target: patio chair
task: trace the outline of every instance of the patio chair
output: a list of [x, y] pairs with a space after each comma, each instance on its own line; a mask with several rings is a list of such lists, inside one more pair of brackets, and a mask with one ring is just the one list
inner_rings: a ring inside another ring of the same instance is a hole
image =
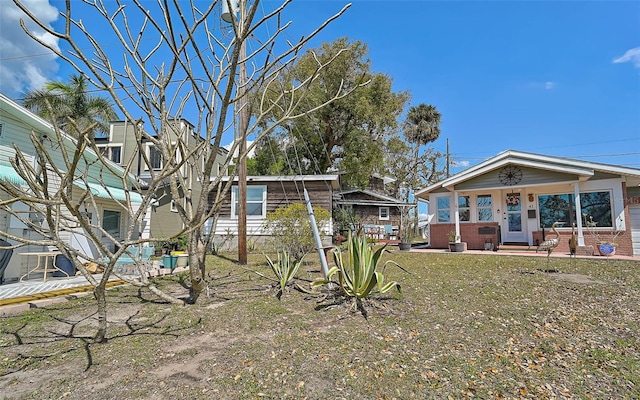
[[114, 270], [119, 273], [123, 273], [126, 271], [127, 265], [134, 265], [139, 261], [143, 264], [148, 263], [155, 252], [155, 247], [146, 246], [142, 247], [142, 252], [138, 258], [139, 250], [139, 246], [131, 246], [127, 249], [131, 255], [126, 253], [118, 258], [114, 266]]

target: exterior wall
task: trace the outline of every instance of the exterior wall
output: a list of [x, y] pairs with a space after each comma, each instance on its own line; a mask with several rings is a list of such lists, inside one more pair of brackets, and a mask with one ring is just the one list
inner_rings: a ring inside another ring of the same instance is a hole
[[[48, 150], [54, 164], [62, 171], [66, 170], [62, 153], [72, 154], [78, 146], [71, 138], [65, 138], [61, 150], [57, 143], [56, 133], [47, 122], [0, 95], [0, 124], [2, 124], [2, 133], [0, 137], [0, 164], [10, 165], [9, 159], [15, 157], [14, 145], [18, 147], [21, 153], [36, 166], [36, 152], [29, 136], [33, 131]], [[99, 163], [94, 162], [98, 157], [92, 150], [86, 150], [77, 167], [78, 175], [84, 174], [95, 183], [100, 181], [111, 188], [126, 189], [125, 177], [112, 172]], [[5, 273], [5, 279], [11, 280], [19, 278], [27, 269], [27, 262], [19, 253], [49, 250], [46, 246], [28, 245], [15, 250]], [[0, 211], [0, 230], [36, 241], [44, 238], [5, 211]], [[87, 241], [86, 234], [74, 228], [59, 232], [61, 240], [90, 257], [99, 257], [95, 247]], [[98, 221], [97, 215], [105, 208], [121, 212], [121, 231], [128, 225], [128, 216], [114, 200], [93, 197], [98, 210], [92, 210], [90, 205], [85, 201], [86, 211], [92, 213], [94, 224]], [[50, 173], [49, 190], [57, 190], [60, 185], [58, 177]], [[82, 190], [74, 185], [71, 199], [81, 199]], [[11, 207], [15, 209], [29, 210], [24, 203], [14, 202]], [[8, 200], [8, 194], [0, 191], [0, 198]], [[69, 216], [67, 209], [62, 208], [61, 212]]]
[[[266, 186], [267, 194], [266, 213], [274, 211], [279, 208], [294, 203], [305, 204], [304, 195], [301, 182], [288, 181], [272, 181], [248, 182], [248, 186]], [[231, 217], [231, 190], [224, 200], [218, 215], [219, 217], [214, 234], [216, 242], [220, 242], [226, 237], [231, 237], [231, 248], [236, 247], [237, 227], [237, 219]], [[305, 181], [304, 186], [307, 190], [312, 206], [322, 208], [332, 213], [332, 190], [326, 181]], [[247, 239], [249, 243], [257, 243], [264, 242], [270, 235], [264, 231], [264, 219], [247, 217]], [[331, 237], [333, 228], [332, 221], [319, 227], [324, 245], [331, 245]], [[213, 201], [214, 192], [210, 197], [210, 205]]]
[[383, 220], [379, 218], [379, 206], [370, 206], [354, 205], [353, 209], [361, 224], [387, 225], [400, 226], [401, 216], [400, 211], [395, 206], [389, 206], [389, 220]]
[[[172, 198], [169, 188], [156, 194], [156, 198], [160, 199], [157, 205], [150, 212], [150, 223], [148, 229], [149, 235], [156, 238], [173, 236], [183, 229], [184, 224], [178, 213], [172, 210], [171, 203]], [[132, 172], [144, 179], [150, 177], [149, 165], [138, 165], [138, 147], [135, 141], [135, 126], [125, 121], [111, 122], [111, 127], [107, 145], [123, 145], [121, 165], [126, 164], [128, 160], [133, 160]], [[194, 130], [192, 125], [184, 120], [178, 118], [175, 122], [176, 131], [169, 131], [169, 135], [173, 135], [172, 141], [182, 140], [189, 149], [193, 148], [202, 140]], [[202, 185], [190, 170], [191, 166], [185, 165], [181, 172], [191, 180], [191, 193], [194, 198], [199, 198], [202, 189]], [[220, 165], [224, 164], [223, 156], [219, 154], [216, 162]], [[204, 163], [204, 157], [200, 156], [195, 162]], [[149, 152], [148, 145], [143, 145], [144, 150]], [[175, 201], [185, 201], [182, 197]]]
[[[523, 167], [522, 169], [524, 179], [519, 184], [526, 187], [529, 186], [556, 184], [560, 182], [576, 182], [578, 179], [577, 175], [545, 170]], [[456, 190], [474, 190], [493, 187], [501, 185], [499, 178], [500, 170], [495, 170], [468, 180], [456, 185]]]
[[[535, 246], [542, 241], [542, 231], [539, 227], [538, 195], [565, 193], [574, 193], [574, 183], [560, 184], [499, 190], [461, 190], [456, 193], [460, 196], [470, 196], [472, 205], [471, 210], [471, 222], [460, 222], [461, 241], [468, 243], [468, 249], [484, 249], [484, 241], [476, 238], [478, 226], [501, 225], [504, 220], [504, 194], [511, 190], [521, 193], [523, 209], [523, 240], [531, 246]], [[623, 232], [615, 241], [619, 244], [615, 254], [624, 255], [633, 255], [633, 244], [630, 231], [626, 186], [620, 178], [613, 179], [610, 175], [601, 175], [600, 179], [579, 183], [580, 192], [591, 191], [611, 191], [612, 219], [616, 220], [617, 228]], [[443, 223], [438, 223], [437, 214], [430, 226], [430, 245], [434, 248], [448, 248], [448, 232], [456, 229], [453, 223], [455, 207], [451, 207], [451, 222]], [[476, 209], [474, 203], [475, 196], [491, 194], [493, 201], [492, 205], [494, 222], [478, 222]], [[571, 235], [571, 228], [559, 228], [562, 237], [561, 242], [556, 251], [569, 251], [568, 240]], [[430, 204], [434, 209], [429, 210], [433, 213], [437, 213], [437, 198], [445, 193], [432, 193], [429, 197]], [[595, 246], [595, 240], [585, 227], [584, 232], [585, 247]], [[505, 239], [505, 227], [501, 226], [502, 236], [496, 243], [509, 240]], [[536, 218], [527, 218], [527, 210], [535, 210]], [[611, 232], [598, 230], [603, 238], [610, 237]], [[449, 192], [445, 195], [451, 198], [451, 205], [455, 204], [453, 192]], [[528, 200], [531, 195], [534, 201]], [[545, 235], [550, 235], [548, 230]]]
[[[466, 223], [460, 225], [460, 235], [461, 241], [467, 243], [467, 249], [472, 250], [485, 250], [485, 243], [492, 243], [495, 249], [499, 244], [499, 227], [497, 222], [487, 222], [485, 223]], [[430, 244], [432, 248], [448, 248], [449, 240], [449, 232], [455, 231], [455, 224], [442, 224], [434, 224], [430, 226]], [[483, 228], [493, 228], [496, 234], [485, 233], [481, 233]]]
[[[621, 255], [633, 255], [632, 250], [632, 245], [631, 236], [628, 231], [615, 238], [615, 241], [618, 245], [616, 249], [616, 254]], [[583, 249], [578, 249], [577, 251], [578, 255], [598, 255], [597, 245], [598, 247], [597, 239], [585, 231], [585, 245]], [[560, 241], [558, 247], [553, 251], [560, 253], [570, 253], [569, 240], [571, 237], [571, 232], [565, 230], [560, 232]], [[534, 241], [534, 247], [543, 242], [543, 231], [537, 231], [533, 233]], [[615, 231], [599, 231], [600, 236], [604, 239], [612, 236]], [[551, 231], [545, 231], [544, 236], [546, 239], [555, 238], [555, 234]]]

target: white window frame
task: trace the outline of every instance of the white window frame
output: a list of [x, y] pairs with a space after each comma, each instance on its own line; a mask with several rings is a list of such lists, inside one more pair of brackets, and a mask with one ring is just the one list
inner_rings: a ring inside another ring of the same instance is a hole
[[[493, 196], [490, 194], [481, 194], [483, 195], [478, 195], [476, 196], [477, 218], [477, 222], [493, 222]], [[480, 217], [481, 213], [483, 210], [488, 210], [490, 213], [490, 219], [486, 220], [481, 219]], [[480, 202], [478, 201], [482, 198], [489, 198], [490, 202], [490, 204], [489, 205], [481, 206]]]
[[[102, 152], [102, 151], [106, 151], [107, 152], [102, 155], [115, 163], [120, 165], [122, 163], [123, 151], [123, 145], [119, 143], [115, 144], [110, 143], [110, 144], [101, 145], [97, 145], [98, 149]], [[113, 160], [113, 149], [115, 148], [119, 148], [120, 152], [119, 159], [118, 161]]]
[[[460, 222], [471, 222], [472, 215], [471, 212], [471, 196], [467, 195], [462, 195], [458, 196], [458, 210], [460, 218]], [[461, 199], [466, 199], [466, 206], [462, 205]], [[465, 213], [465, 211], [468, 216], [468, 218], [462, 218]]]
[[[390, 207], [386, 206], [384, 207], [379, 207], [379, 220], [381, 220], [388, 221], [390, 218]], [[385, 214], [386, 212], [386, 216]]]
[[[146, 143], [146, 147], [145, 149], [146, 155], [149, 161], [149, 165], [145, 165], [145, 170], [160, 170], [163, 168], [164, 164], [164, 160], [162, 159], [162, 155], [157, 148], [153, 143]], [[151, 154], [152, 148], [153, 148], [160, 153], [160, 166], [158, 167], [151, 165], [152, 160], [151, 159]]]
[[[266, 218], [267, 202], [267, 185], [252, 185], [247, 187], [247, 191], [254, 189], [262, 189], [262, 198], [261, 202], [262, 204], [261, 215], [251, 215], [247, 214], [247, 219], [262, 219]], [[238, 219], [237, 211], [237, 207], [238, 185], [233, 185], [231, 192], [231, 219]], [[257, 203], [257, 201], [250, 201], [247, 195], [247, 206], [251, 203]]]
[[[453, 202], [451, 196], [437, 196], [436, 198], [435, 196], [436, 212], [436, 217], [437, 223], [451, 223], [453, 222], [452, 215], [452, 208]], [[438, 200], [440, 199], [447, 199], [449, 203], [449, 207], [445, 208], [438, 208], [439, 204]], [[448, 216], [448, 219], [444, 220], [440, 219], [440, 212], [446, 212]]]
[[117, 213], [118, 215], [118, 231], [116, 234], [115, 231], [112, 233], [108, 231], [106, 232], [109, 233], [115, 238], [120, 238], [121, 236], [121, 232], [123, 224], [122, 223], [122, 219], [123, 213], [116, 210], [104, 209], [102, 210], [102, 214], [101, 227], [106, 230], [106, 229], [104, 225], [105, 219], [105, 213], [109, 212], [110, 213]]

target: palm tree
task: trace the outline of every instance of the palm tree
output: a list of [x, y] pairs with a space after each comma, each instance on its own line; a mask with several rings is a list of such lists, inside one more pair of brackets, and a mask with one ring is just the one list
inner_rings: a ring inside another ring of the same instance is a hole
[[[42, 117], [52, 122], [56, 122], [61, 129], [76, 137], [82, 133], [93, 139], [97, 133], [105, 134], [109, 132], [109, 122], [118, 117], [109, 100], [101, 97], [89, 95], [87, 90], [88, 82], [87, 78], [82, 75], [71, 75], [69, 84], [55, 80], [47, 82], [42, 89], [30, 91], [26, 95], [23, 101], [24, 106]], [[73, 124], [77, 125], [78, 132]]]
[[[410, 194], [419, 182], [419, 171], [418, 163], [420, 159], [419, 154], [421, 146], [434, 141], [440, 136], [440, 126], [441, 114], [437, 110], [435, 106], [422, 103], [417, 106], [413, 106], [409, 109], [405, 120], [402, 124], [406, 141], [414, 146], [412, 157], [408, 161], [408, 170], [404, 180], [405, 189], [402, 196], [404, 201], [408, 201]], [[409, 216], [407, 209], [403, 209], [401, 213], [402, 224], [405, 231], [402, 236], [404, 242], [405, 239]], [[432, 162], [432, 172], [435, 172], [436, 163], [435, 158]], [[417, 213], [414, 212], [415, 218], [417, 224]]]
[[440, 123], [441, 115], [433, 105], [428, 105], [423, 103], [417, 106], [414, 106], [409, 109], [406, 119], [403, 124], [405, 136], [409, 143], [413, 143], [418, 146], [435, 141], [440, 136]]

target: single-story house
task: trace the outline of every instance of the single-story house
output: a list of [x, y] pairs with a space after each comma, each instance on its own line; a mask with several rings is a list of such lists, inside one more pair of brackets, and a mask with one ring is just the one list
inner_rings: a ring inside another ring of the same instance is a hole
[[334, 198], [334, 205], [339, 208], [345, 209], [350, 211], [363, 229], [365, 234], [369, 237], [376, 240], [398, 240], [402, 229], [402, 215], [417, 206], [412, 203], [408, 203], [370, 189], [346, 189], [335, 193]]
[[[51, 124], [4, 95], [0, 93], [0, 200], [5, 202], [0, 209], [0, 238], [13, 245], [21, 244], [14, 237], [26, 238], [32, 242], [15, 249], [4, 272], [4, 281], [16, 280], [27, 271], [29, 261], [20, 253], [44, 252], [55, 250], [37, 244], [48, 230], [43, 224], [43, 216], [32, 208], [38, 201], [18, 201], [6, 191], [15, 188], [24, 193], [33, 193], [26, 182], [10, 163], [15, 160], [17, 151], [21, 153], [32, 170], [36, 172], [38, 179], [43, 176], [42, 168], [46, 168], [48, 180], [47, 191], [53, 196], [60, 188], [60, 178], [66, 171], [63, 154], [72, 154], [78, 146], [78, 140], [63, 133], [61, 141], [57, 140], [56, 130]], [[69, 191], [73, 207], [82, 211], [82, 216], [94, 226], [102, 229], [116, 240], [124, 236], [130, 221], [130, 213], [138, 210], [142, 200], [140, 194], [130, 191], [136, 181], [135, 176], [125, 173], [123, 168], [112, 162], [101, 163], [97, 154], [92, 149], [85, 149], [78, 163]], [[51, 228], [58, 231], [62, 240], [71, 247], [86, 255], [88, 259], [101, 257], [89, 233], [85, 231], [65, 206], [61, 204], [54, 214], [62, 221], [59, 225]], [[40, 159], [30, 138], [32, 132], [48, 152], [50, 160]], [[112, 250], [118, 245], [105, 235], [97, 234], [101, 241]], [[143, 233], [136, 233], [144, 237], [149, 215], [148, 211], [142, 223]], [[133, 208], [127, 208], [124, 204], [128, 199]], [[54, 168], [60, 170], [61, 174], [53, 173]], [[35, 196], [42, 195], [36, 191]]]
[[435, 215], [430, 225], [430, 243], [432, 248], [448, 248], [450, 233], [470, 249], [489, 249], [505, 244], [518, 244], [537, 246], [550, 235], [553, 222], [561, 222], [559, 230], [561, 237], [557, 252], [569, 252], [569, 240], [573, 232], [577, 239], [577, 254], [597, 253], [598, 236], [603, 240], [616, 237], [616, 254], [640, 256], [640, 169], [530, 153], [508, 150], [439, 182], [416, 192], [416, 197], [429, 201], [429, 213]]
[[[297, 175], [293, 176], [247, 176], [247, 236], [249, 242], [259, 242], [270, 236], [264, 225], [268, 213], [293, 203], [299, 203], [306, 204], [304, 196], [304, 189], [306, 189], [312, 206], [322, 208], [331, 213], [333, 193], [338, 189], [338, 175]], [[237, 221], [238, 192], [237, 177], [224, 176], [222, 180], [223, 184], [231, 179], [235, 182], [223, 201], [217, 217], [217, 222], [214, 232], [214, 243], [220, 243], [226, 241], [233, 247], [237, 247], [238, 226]], [[330, 220], [329, 223], [319, 227], [325, 245], [330, 245], [333, 225]], [[213, 204], [215, 193], [211, 193], [210, 203]], [[210, 225], [205, 228], [205, 232], [211, 232]]]

